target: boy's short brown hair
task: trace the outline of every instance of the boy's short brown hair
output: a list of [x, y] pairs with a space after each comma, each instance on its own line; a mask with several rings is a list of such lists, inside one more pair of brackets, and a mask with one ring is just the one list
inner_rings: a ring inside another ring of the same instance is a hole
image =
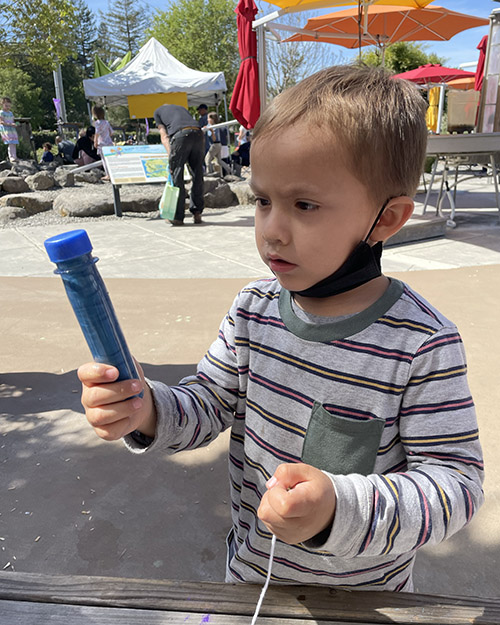
[[47, 142], [43, 143], [42, 147], [47, 149], [49, 152], [52, 148], [52, 144], [50, 142]]
[[318, 72], [278, 95], [265, 110], [253, 130], [253, 143], [262, 139], [274, 136], [294, 125], [306, 126], [320, 132], [325, 142], [333, 150], [338, 150], [345, 164], [365, 187], [379, 206], [390, 198], [405, 195], [412, 197], [416, 192], [424, 163], [427, 138], [427, 129], [425, 121], [426, 104], [424, 99], [413, 84], [401, 79], [394, 79], [385, 69], [346, 65], [333, 66]]

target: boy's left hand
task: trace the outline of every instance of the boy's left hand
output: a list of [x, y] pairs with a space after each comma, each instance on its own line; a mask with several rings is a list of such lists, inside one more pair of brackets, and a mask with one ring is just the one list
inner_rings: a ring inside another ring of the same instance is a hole
[[268, 489], [261, 501], [258, 511], [258, 517], [277, 538], [289, 544], [295, 544], [306, 541], [319, 533], [331, 524], [334, 518], [336, 503], [336, 494], [331, 480], [320, 470], [310, 465], [299, 463], [297, 464], [281, 464], [266, 485]]

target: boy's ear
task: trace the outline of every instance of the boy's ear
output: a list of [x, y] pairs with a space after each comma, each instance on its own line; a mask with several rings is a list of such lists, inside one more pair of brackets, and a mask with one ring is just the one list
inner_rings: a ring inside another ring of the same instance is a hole
[[411, 216], [414, 209], [414, 200], [408, 196], [401, 196], [391, 199], [388, 203], [378, 223], [370, 236], [371, 241], [385, 241], [401, 229]]

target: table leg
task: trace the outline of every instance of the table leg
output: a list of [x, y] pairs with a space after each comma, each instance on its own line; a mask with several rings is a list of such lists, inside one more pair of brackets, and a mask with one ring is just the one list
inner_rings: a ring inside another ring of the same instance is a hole
[[432, 168], [431, 173], [431, 180], [430, 180], [428, 189], [426, 195], [423, 208], [423, 214], [425, 214], [429, 200], [437, 168], [439, 159], [439, 155], [436, 155], [435, 161]]
[[495, 155], [494, 154], [490, 154], [490, 161], [492, 169], [493, 178], [494, 182], [496, 199], [497, 207], [500, 213], [499, 189], [498, 184], [497, 171]]

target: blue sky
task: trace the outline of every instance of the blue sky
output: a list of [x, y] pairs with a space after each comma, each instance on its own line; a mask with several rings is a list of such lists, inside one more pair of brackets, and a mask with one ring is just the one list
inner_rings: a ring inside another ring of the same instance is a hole
[[[455, 67], [463, 63], [477, 62], [478, 56], [477, 46], [483, 35], [488, 34], [488, 26], [468, 30], [460, 33], [447, 42], [426, 42], [426, 51], [435, 53], [447, 59], [447, 64]], [[493, 9], [500, 9], [500, 3], [493, 0], [436, 0], [433, 4], [471, 15], [488, 18]], [[147, 4], [154, 9], [165, 10], [171, 2], [167, 0], [147, 0]], [[88, 7], [96, 13], [99, 8], [105, 10], [107, 3], [102, 0], [87, 0]], [[346, 48], [338, 48], [346, 56]], [[326, 14], [332, 11], [326, 9], [320, 13]], [[270, 10], [277, 8], [270, 6]]]

